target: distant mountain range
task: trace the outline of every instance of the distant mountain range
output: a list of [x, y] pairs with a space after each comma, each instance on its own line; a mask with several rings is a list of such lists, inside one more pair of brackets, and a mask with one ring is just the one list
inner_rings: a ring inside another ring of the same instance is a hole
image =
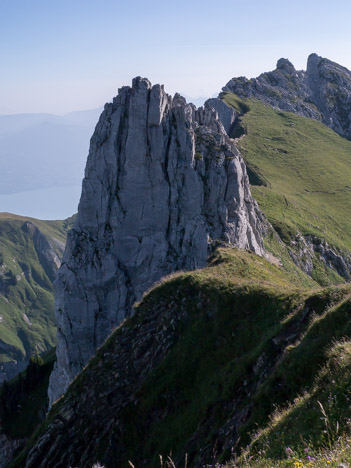
[[102, 109], [98, 108], [92, 110], [73, 112], [63, 116], [58, 116], [50, 114], [30, 114], [4, 115], [0, 116], [0, 211], [10, 211], [43, 218], [47, 218], [50, 207], [45, 211], [40, 211], [40, 203], [42, 199], [44, 208], [46, 198], [51, 198], [51, 219], [66, 217], [73, 214], [77, 208], [79, 194], [84, 171], [84, 167], [89, 147], [89, 141]]

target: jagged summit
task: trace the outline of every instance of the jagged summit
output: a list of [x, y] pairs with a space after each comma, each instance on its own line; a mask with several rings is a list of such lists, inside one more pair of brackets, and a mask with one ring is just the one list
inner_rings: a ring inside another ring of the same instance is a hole
[[344, 76], [341, 74], [345, 73], [350, 76], [351, 72], [345, 67], [337, 63], [330, 60], [331, 59], [324, 58], [315, 53], [309, 55], [307, 62], [307, 74], [313, 74], [319, 67], [323, 67], [324, 72], [328, 71], [331, 72], [333, 71], [340, 74], [340, 76]]
[[287, 72], [289, 73], [293, 73], [296, 72], [294, 65], [287, 59], [283, 58], [282, 58], [278, 60], [276, 68]]
[[345, 67], [313, 53], [308, 58], [306, 71], [297, 71], [293, 65], [288, 59], [282, 58], [278, 60], [276, 69], [262, 74], [258, 78], [248, 79], [241, 77], [231, 79], [223, 89], [224, 92], [232, 92], [241, 97], [255, 97], [279, 109], [292, 112], [321, 121], [327, 125], [342, 136], [351, 139], [351, 72]]
[[315, 53], [311, 53], [313, 54], [310, 54], [307, 60], [307, 73], [311, 73], [312, 70], [317, 68], [321, 60], [323, 60], [323, 58], [319, 56]]
[[132, 313], [133, 303], [141, 298], [143, 293], [162, 277], [176, 270], [190, 270], [205, 266], [213, 245], [220, 242], [263, 254], [263, 243], [261, 235], [263, 223], [260, 212], [251, 196], [245, 164], [233, 141], [228, 137], [215, 109], [216, 104], [230, 124], [234, 111], [222, 109], [223, 103], [210, 103], [198, 110], [179, 95], [169, 96], [160, 85], [152, 86], [149, 80], [137, 76], [132, 83], [132, 87], [122, 87], [112, 103], [106, 104], [92, 138], [76, 223], [69, 234], [62, 265], [58, 273], [55, 286], [58, 329], [57, 364], [51, 377], [49, 392], [51, 402], [55, 401], [66, 389], [68, 385], [104, 341], [114, 327]]

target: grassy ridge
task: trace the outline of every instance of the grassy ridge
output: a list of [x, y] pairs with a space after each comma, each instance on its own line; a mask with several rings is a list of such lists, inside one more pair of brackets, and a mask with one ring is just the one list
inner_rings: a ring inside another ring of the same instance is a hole
[[[230, 458], [232, 447], [245, 449], [243, 455], [228, 466], [272, 467], [335, 466], [341, 461], [349, 460], [340, 451], [349, 448], [351, 383], [351, 286], [347, 284], [322, 288], [293, 265], [283, 246], [272, 235], [265, 243], [273, 253], [281, 258], [283, 268], [275, 266], [251, 253], [235, 250], [219, 249], [211, 259], [209, 267], [198, 271], [175, 274], [150, 291], [136, 308], [136, 315], [123, 326], [138, 327], [154, 308], [186, 308], [187, 318], [177, 329], [178, 339], [165, 358], [150, 373], [129, 404], [120, 413], [111, 415], [124, 430], [120, 434], [112, 426], [104, 440], [94, 439], [96, 455], [107, 466], [127, 466], [128, 459], [138, 466], [147, 459], [147, 466], [159, 466], [159, 455], [172, 453], [176, 463], [181, 466], [187, 452], [190, 465], [206, 451], [213, 453], [213, 460], [221, 462]], [[248, 133], [238, 141], [249, 167], [253, 195], [286, 244], [295, 239], [297, 233], [316, 236], [344, 251], [351, 251], [351, 221], [348, 215], [351, 207], [351, 142], [343, 139], [322, 124], [295, 115], [274, 110], [255, 100], [241, 101], [233, 95], [225, 95], [224, 100], [244, 112], [240, 125]], [[20, 466], [39, 433], [43, 434], [68, 402], [74, 400], [78, 406], [91, 385], [103, 394], [117, 356], [113, 356], [113, 343], [118, 337], [118, 329], [70, 388], [66, 396], [59, 402], [12, 467]], [[316, 262], [317, 282], [336, 283], [342, 279]], [[86, 421], [87, 433], [98, 434], [99, 410], [94, 406], [94, 417]], [[100, 367], [100, 358], [106, 352], [109, 356]]]
[[[326, 466], [339, 467], [341, 463], [351, 463], [351, 410], [350, 406], [351, 396], [351, 329], [350, 320], [351, 310], [350, 293], [342, 301], [320, 317], [311, 323], [304, 339], [293, 348], [274, 376], [277, 380], [283, 376], [286, 385], [289, 381], [294, 392], [283, 402], [276, 399], [277, 405], [271, 412], [268, 425], [253, 433], [253, 438], [240, 457], [226, 467], [249, 467], [261, 468], [274, 466], [281, 467], [322, 467]], [[258, 403], [262, 400], [275, 383], [271, 382], [261, 393]], [[269, 396], [277, 397], [270, 392]], [[305, 364], [311, 359], [310, 365]], [[301, 359], [306, 363], [301, 365]]]
[[[108, 435], [103, 440], [95, 439], [94, 457], [107, 466], [127, 466], [129, 459], [138, 467], [145, 459], [150, 467], [159, 466], [159, 454], [167, 455], [172, 451], [174, 460], [180, 466], [187, 452], [190, 466], [201, 454], [206, 452], [206, 462], [210, 461], [209, 452], [216, 450], [216, 460], [220, 461], [230, 458], [232, 446], [240, 439], [240, 444], [247, 445], [253, 430], [266, 425], [277, 404], [281, 406], [293, 401], [304, 391], [311, 391], [321, 368], [328, 364], [330, 343], [351, 336], [351, 328], [347, 324], [350, 286], [306, 289], [295, 275], [284, 270], [251, 253], [234, 249], [219, 249], [211, 259], [209, 267], [193, 272], [174, 274], [150, 291], [136, 308], [136, 315], [122, 326], [137, 329], [156, 307], [169, 310], [173, 306], [186, 311], [185, 319], [177, 328], [177, 340], [166, 356], [149, 374], [139, 389], [131, 388], [131, 392], [135, 391], [132, 402], [115, 414], [110, 406], [111, 418], [117, 419], [121, 432], [112, 425]], [[65, 397], [57, 403], [36, 436], [45, 432], [57, 415], [72, 405], [81, 414], [79, 405], [90, 403], [89, 391], [93, 384], [95, 393], [107, 393], [115, 375], [114, 366], [118, 357], [114, 352], [114, 344], [120, 337], [118, 329], [101, 349], [82, 374], [74, 381]], [[108, 425], [105, 413], [99, 414], [98, 399], [94, 404], [94, 418], [78, 423], [87, 428], [87, 433], [95, 434], [98, 427]], [[234, 422], [239, 414], [246, 415], [237, 428]], [[18, 460], [25, 460], [25, 454], [34, 443], [33, 439]], [[117, 446], [108, 440], [118, 440]], [[10, 466], [21, 466], [19, 461]], [[77, 447], [81, 443], [78, 434]]]
[[[122, 326], [138, 327], [149, 314], [150, 309], [175, 302], [188, 311], [188, 317], [178, 330], [179, 339], [163, 361], [150, 374], [135, 396], [134, 402], [124, 408], [122, 413], [112, 415], [123, 427], [122, 436], [115, 434], [111, 427], [110, 438], [119, 438], [117, 447], [105, 441], [95, 441], [96, 449], [95, 457], [110, 466], [127, 466], [129, 458], [138, 466], [140, 456], [148, 460], [148, 466], [159, 466], [158, 453], [180, 453], [208, 412], [218, 409], [202, 429], [205, 433], [192, 445], [193, 455], [206, 440], [211, 444], [214, 431], [225, 421], [227, 414], [220, 402], [227, 401], [245, 377], [248, 366], [253, 366], [264, 346], [280, 328], [283, 320], [298, 304], [304, 290], [299, 279], [255, 254], [234, 249], [219, 249], [212, 258], [208, 268], [188, 273], [176, 273], [148, 293], [137, 307], [136, 315]], [[113, 376], [112, 366], [104, 359], [104, 366], [98, 365], [100, 357], [108, 351], [112, 361], [117, 359], [112, 352], [114, 339], [118, 337], [119, 328], [101, 349], [82, 374], [73, 382], [65, 397], [55, 405], [39, 432], [45, 431], [62, 407], [72, 398], [81, 403], [85, 398], [85, 394], [93, 384], [97, 392], [106, 390], [106, 383]], [[96, 430], [94, 424], [100, 424], [98, 408], [94, 407], [94, 420], [84, 423], [93, 434]], [[32, 439], [25, 450], [11, 466], [20, 466], [34, 441]], [[214, 429], [208, 429], [210, 421]], [[106, 444], [109, 450], [106, 455]]]
[[[239, 446], [244, 447], [250, 443], [252, 434], [272, 420], [278, 406], [282, 408], [297, 404], [302, 393], [316, 395], [310, 411], [302, 407], [299, 415], [285, 421], [285, 430], [279, 428], [255, 444], [252, 453], [270, 447], [269, 456], [275, 460], [285, 459], [285, 446], [297, 451], [301, 448], [301, 436], [310, 441], [309, 450], [316, 450], [324, 441], [325, 424], [321, 419], [317, 396], [326, 406], [332, 390], [339, 395], [349, 382], [350, 360], [345, 360], [342, 383], [336, 385], [332, 375], [325, 376], [335, 349], [344, 349], [346, 340], [351, 338], [350, 304], [351, 286], [305, 289], [298, 285], [294, 276], [256, 256], [242, 251], [220, 250], [213, 259], [209, 268], [189, 273], [176, 275], [151, 292], [137, 308], [141, 317], [148, 313], [148, 309], [175, 298], [175, 290], [179, 301], [185, 298], [190, 317], [181, 329], [178, 342], [165, 359], [150, 375], [136, 394], [136, 403], [131, 404], [120, 417], [125, 429], [122, 445], [129, 448], [124, 458], [140, 463], [139, 454], [152, 466], [158, 466], [158, 454], [171, 454], [180, 467], [187, 452], [190, 466], [205, 447], [215, 450], [221, 428], [231, 426], [229, 414], [235, 407], [235, 414], [248, 413], [247, 417], [237, 430], [232, 429], [233, 445], [240, 439]], [[339, 423], [341, 431], [348, 430], [351, 413], [347, 405], [348, 392], [339, 401], [332, 424]], [[230, 449], [218, 442], [216, 461], [222, 462], [230, 456]]]
[[[344, 251], [351, 252], [351, 219], [349, 215], [351, 208], [351, 142], [341, 137], [321, 123], [294, 114], [276, 110], [257, 100], [242, 100], [232, 94], [228, 93], [223, 96], [224, 101], [242, 113], [244, 105], [246, 113], [240, 118], [238, 126], [247, 133], [237, 142], [248, 166], [253, 195], [260, 207], [284, 240], [288, 242], [293, 239], [298, 231], [303, 235], [314, 235], [325, 240], [330, 244]], [[341, 278], [334, 278], [334, 282]]]

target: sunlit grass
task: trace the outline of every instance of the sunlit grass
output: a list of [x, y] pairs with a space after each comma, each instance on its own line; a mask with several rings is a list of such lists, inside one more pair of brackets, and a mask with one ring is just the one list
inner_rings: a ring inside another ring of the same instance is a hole
[[[246, 134], [237, 143], [248, 166], [252, 193], [258, 204], [285, 242], [289, 243], [299, 231], [302, 235], [313, 235], [344, 251], [351, 252], [351, 218], [349, 214], [351, 207], [351, 142], [341, 137], [321, 123], [295, 114], [274, 109], [255, 99], [242, 100], [229, 92], [223, 98], [225, 102], [241, 111], [245, 105], [246, 112], [240, 119]], [[324, 264], [319, 264], [316, 256], [315, 279], [322, 284], [341, 282], [337, 275], [333, 276], [330, 269], [324, 271]]]

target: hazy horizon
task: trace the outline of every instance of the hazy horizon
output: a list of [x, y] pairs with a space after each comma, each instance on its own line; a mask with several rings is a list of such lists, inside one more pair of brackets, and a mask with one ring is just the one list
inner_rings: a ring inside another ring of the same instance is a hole
[[89, 143], [100, 114], [101, 108], [90, 110], [70, 113], [63, 117], [50, 114], [26, 114], [4, 115], [0, 116], [0, 212], [7, 212], [44, 219], [64, 219], [74, 214], [77, 210], [84, 170], [89, 148]]
[[[98, 110], [102, 113], [104, 105], [108, 102], [112, 102], [113, 95], [110, 100], [103, 103], [99, 106], [93, 108], [73, 109], [67, 112], [62, 113], [48, 112], [22, 112], [16, 113], [18, 112], [8, 113], [0, 113], [0, 117], [23, 116], [42, 116], [55, 117], [59, 118], [71, 116], [73, 114], [77, 114], [87, 112], [93, 112]], [[209, 98], [216, 97], [218, 93], [215, 93], [210, 96], [197, 96], [191, 97], [182, 92], [178, 91], [178, 93], [185, 97], [187, 101], [192, 103], [199, 107]]]

